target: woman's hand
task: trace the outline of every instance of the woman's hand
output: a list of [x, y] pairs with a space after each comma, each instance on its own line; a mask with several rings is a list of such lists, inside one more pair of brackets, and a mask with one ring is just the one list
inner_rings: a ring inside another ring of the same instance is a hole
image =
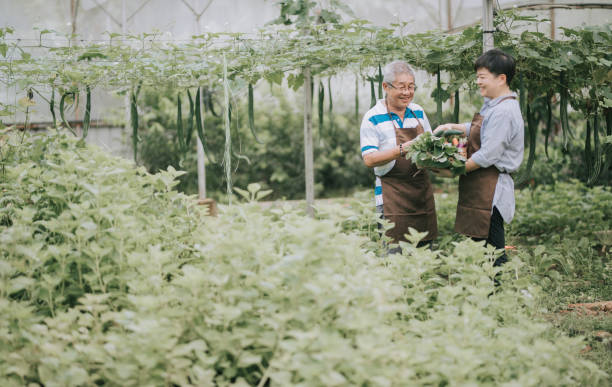
[[452, 178], [453, 176], [452, 172], [448, 169], [442, 169], [434, 168], [430, 168], [431, 171], [437, 176], [441, 177], [445, 177]]
[[448, 123], [440, 125], [433, 130], [433, 134], [437, 136], [438, 136], [447, 131], [448, 130], [456, 130], [461, 131], [465, 136], [465, 132], [466, 130], [465, 125], [461, 124]]

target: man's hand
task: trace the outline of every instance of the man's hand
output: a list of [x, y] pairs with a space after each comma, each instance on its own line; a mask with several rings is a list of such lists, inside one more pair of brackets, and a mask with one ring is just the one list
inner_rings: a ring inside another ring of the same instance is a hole
[[412, 140], [402, 143], [402, 147], [404, 154], [406, 154], [409, 148], [414, 141], [415, 140]]

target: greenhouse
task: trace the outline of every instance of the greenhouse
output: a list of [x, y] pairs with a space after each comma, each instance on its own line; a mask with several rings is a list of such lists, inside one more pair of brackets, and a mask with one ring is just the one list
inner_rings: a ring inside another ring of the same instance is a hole
[[606, 1], [416, 0], [120, 0], [0, 1], [0, 341], [0, 385], [5, 386], [354, 386], [604, 386], [612, 384], [612, 4]]

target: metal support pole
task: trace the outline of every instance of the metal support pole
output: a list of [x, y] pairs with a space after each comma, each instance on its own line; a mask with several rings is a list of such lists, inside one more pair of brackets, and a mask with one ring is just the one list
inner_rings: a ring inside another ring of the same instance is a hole
[[494, 48], [494, 41], [493, 10], [493, 0], [483, 0], [483, 16], [482, 20], [483, 38], [483, 53], [489, 50]]
[[311, 75], [310, 68], [306, 67], [304, 70], [304, 139], [305, 173], [306, 201], [307, 209], [306, 207], [307, 216], [314, 217], [314, 172], [313, 149], [312, 126], [312, 100]]

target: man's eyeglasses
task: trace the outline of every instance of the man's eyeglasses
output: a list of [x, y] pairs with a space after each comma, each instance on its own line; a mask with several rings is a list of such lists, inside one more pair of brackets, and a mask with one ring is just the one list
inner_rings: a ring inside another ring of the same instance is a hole
[[416, 85], [412, 85], [406, 86], [405, 85], [399, 86], [395, 86], [391, 83], [387, 83], [387, 85], [393, 89], [399, 90], [401, 92], [413, 92], [417, 90], [417, 86]]

